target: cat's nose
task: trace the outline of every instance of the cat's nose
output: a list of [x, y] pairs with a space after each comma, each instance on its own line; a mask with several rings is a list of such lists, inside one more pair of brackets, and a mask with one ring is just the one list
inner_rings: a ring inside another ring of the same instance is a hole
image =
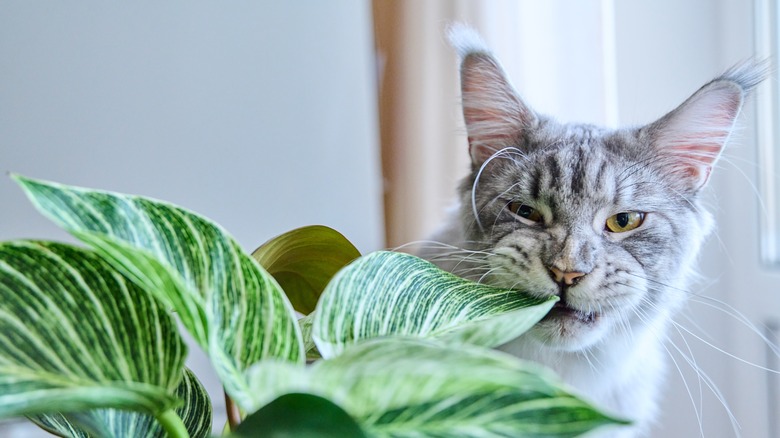
[[550, 272], [552, 277], [555, 282], [569, 286], [574, 285], [578, 283], [580, 279], [586, 275], [586, 273], [578, 272], [564, 272], [554, 267], [549, 267]]

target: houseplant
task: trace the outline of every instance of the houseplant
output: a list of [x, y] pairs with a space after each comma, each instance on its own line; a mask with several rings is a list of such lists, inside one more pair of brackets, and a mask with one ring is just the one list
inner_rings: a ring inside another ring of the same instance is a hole
[[[413, 256], [383, 251], [360, 257], [352, 245], [337, 232], [320, 226], [296, 230], [269, 241], [250, 257], [219, 225], [183, 208], [146, 198], [79, 188], [14, 176], [37, 209], [78, 239], [88, 248], [49, 242], [16, 241], [0, 244], [0, 418], [25, 415], [48, 430], [66, 436], [108, 436], [131, 433], [135, 436], [208, 436], [212, 408], [196, 377], [183, 366], [187, 350], [176, 329], [175, 318], [208, 355], [228, 395], [241, 410], [233, 425], [236, 436], [273, 436], [277, 432], [316, 436], [574, 436], [603, 425], [624, 423], [599, 411], [568, 391], [546, 370], [490, 349], [517, 336], [545, 315], [555, 301], [535, 299], [518, 291], [501, 290], [459, 279]], [[307, 316], [298, 320], [294, 309]]]

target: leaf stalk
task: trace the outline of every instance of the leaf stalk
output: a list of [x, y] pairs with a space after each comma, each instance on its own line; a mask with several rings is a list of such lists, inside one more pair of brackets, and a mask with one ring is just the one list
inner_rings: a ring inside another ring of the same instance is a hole
[[161, 414], [156, 416], [157, 419], [170, 438], [189, 438], [190, 436], [182, 420], [173, 409], [169, 409]]
[[238, 407], [231, 398], [226, 391], [224, 393], [226, 405], [226, 410], [230, 431], [233, 433], [241, 422], [241, 415]]

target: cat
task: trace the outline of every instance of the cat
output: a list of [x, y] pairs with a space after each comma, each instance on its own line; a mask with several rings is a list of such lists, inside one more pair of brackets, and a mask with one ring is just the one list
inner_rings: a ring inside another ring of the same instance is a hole
[[472, 29], [457, 25], [450, 32], [450, 40], [459, 54], [463, 113], [471, 158], [471, 171], [458, 188], [458, 204], [432, 240], [441, 244], [419, 249], [418, 255], [457, 275], [498, 286], [523, 290], [542, 297], [557, 295], [561, 300], [530, 331], [499, 349], [545, 365], [596, 405], [634, 422], [632, 427], [608, 430], [597, 436], [645, 437], [657, 414], [659, 393], [666, 367], [663, 341], [671, 319], [684, 302], [699, 250], [713, 227], [713, 217], [700, 206], [699, 197], [732, 131], [745, 97], [767, 74], [762, 62], [743, 62], [701, 87], [678, 107], [654, 122], [640, 127], [608, 129], [587, 124], [564, 124], [534, 111], [515, 91], [495, 57]]

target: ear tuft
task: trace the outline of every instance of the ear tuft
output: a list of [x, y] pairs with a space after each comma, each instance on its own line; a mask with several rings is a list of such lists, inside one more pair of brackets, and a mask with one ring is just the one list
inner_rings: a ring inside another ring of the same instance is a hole
[[490, 54], [490, 51], [481, 37], [474, 29], [463, 23], [457, 22], [448, 26], [447, 31], [448, 39], [451, 45], [456, 51], [461, 61], [466, 58], [469, 54], [479, 53]]
[[759, 60], [751, 58], [735, 65], [727, 70], [720, 76], [711, 82], [726, 81], [736, 83], [742, 89], [743, 95], [747, 95], [764, 80], [770, 76], [772, 72], [772, 68], [770, 59]]

